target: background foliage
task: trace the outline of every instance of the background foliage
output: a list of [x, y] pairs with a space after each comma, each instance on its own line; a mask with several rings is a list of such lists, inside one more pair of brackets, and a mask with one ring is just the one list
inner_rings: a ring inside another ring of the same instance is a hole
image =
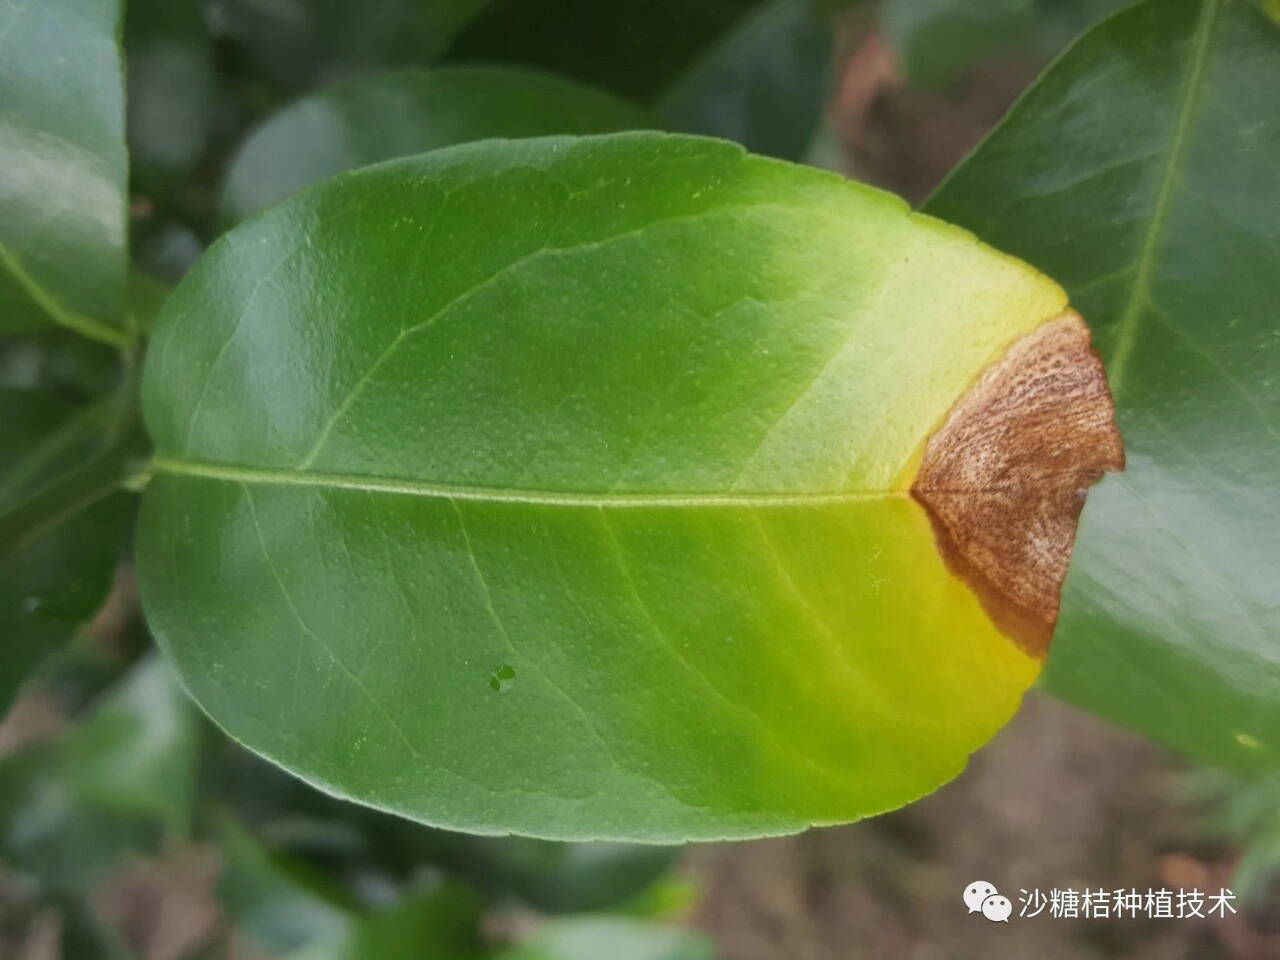
[[[1280, 242], [1280, 11], [1264, 0], [1148, 0], [1118, 12], [1119, 2], [888, 0], [844, 13], [834, 34], [831, 7], [790, 0], [689, 3], [484, 0], [116, 2], [44, 2], [0, 8], [0, 395], [6, 425], [0, 440], [0, 634], [4, 639], [0, 710], [18, 696], [54, 704], [68, 725], [0, 758], [0, 854], [7, 869], [4, 923], [27, 932], [54, 915], [67, 957], [132, 957], [145, 939], [102, 899], [160, 863], [216, 849], [219, 871], [184, 860], [184, 876], [212, 876], [220, 913], [167, 955], [371, 956], [696, 958], [713, 954], [705, 938], [668, 925], [690, 902], [673, 849], [462, 836], [429, 829], [332, 800], [253, 757], [203, 721], [153, 652], [130, 587], [131, 528], [149, 451], [138, 421], [138, 368], [150, 325], [169, 287], [224, 229], [306, 185], [357, 166], [480, 138], [652, 128], [723, 136], [784, 160], [832, 157], [831, 132], [821, 123], [840, 63], [885, 47], [910, 86], [951, 89], [989, 62], [1018, 57], [1037, 63], [1066, 50], [924, 207], [1059, 279], [1092, 324], [1116, 385], [1131, 468], [1096, 491], [1087, 510], [1045, 688], [1226, 772], [1200, 776], [1187, 789], [1211, 804], [1213, 829], [1247, 848], [1238, 881], [1261, 898], [1277, 858], [1274, 781], [1280, 750], [1280, 503], [1273, 486], [1280, 469], [1280, 334], [1274, 310]], [[864, 42], [873, 22], [882, 24], [879, 46]]]

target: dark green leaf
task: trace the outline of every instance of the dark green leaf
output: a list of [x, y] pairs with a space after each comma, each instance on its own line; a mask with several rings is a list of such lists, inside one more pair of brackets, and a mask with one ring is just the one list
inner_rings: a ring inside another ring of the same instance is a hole
[[454, 860], [466, 876], [481, 887], [514, 894], [538, 909], [554, 912], [594, 911], [620, 906], [640, 894], [670, 870], [679, 857], [679, 848], [647, 845], [600, 843], [565, 843], [516, 837], [498, 838], [458, 837]]
[[58, 742], [33, 746], [0, 762], [0, 857], [35, 876], [52, 891], [82, 893], [127, 855], [154, 848], [162, 836], [180, 836], [186, 831], [193, 794], [198, 735], [195, 711], [163, 662], [154, 657], [136, 667], [83, 722]]
[[476, 143], [361, 169], [296, 196], [226, 235], [182, 281], [158, 322], [144, 382], [146, 417], [158, 451], [138, 534], [139, 579], [148, 620], [196, 698], [238, 740], [329, 791], [431, 823], [478, 832], [519, 832], [563, 839], [678, 839], [772, 833], [879, 812], [937, 787], [1012, 714], [1039, 664], [1001, 632], [970, 587], [945, 565], [924, 509], [908, 492], [929, 437], [983, 368], [1067, 308], [1058, 286], [947, 225], [909, 214], [899, 199], [822, 172], [749, 155], [724, 141], [645, 133]]
[[1280, 765], [1280, 496], [1280, 318], [1280, 160], [1280, 30], [1248, 3], [1219, 0], [1150, 0], [1093, 30], [1031, 90], [984, 145], [946, 183], [927, 208], [1028, 260], [1062, 281], [1093, 328], [1109, 368], [1129, 457], [1128, 471], [1103, 481], [1086, 510], [1045, 684], [1056, 694], [1206, 760], [1260, 768]]
[[64, 400], [90, 401], [109, 392], [119, 379], [121, 358], [118, 350], [60, 327], [48, 327], [39, 331], [0, 340], [0, 389], [43, 390], [58, 394]]
[[358, 4], [347, 0], [310, 0], [285, 4], [268, 0], [222, 0], [216, 7], [218, 26], [243, 46], [262, 71], [283, 89], [295, 92], [377, 68], [429, 65], [444, 51], [458, 29], [486, 5], [487, 0], [364, 0]]
[[124, 98], [121, 60], [118, 45], [118, 0], [43, 0], [0, 6], [0, 318], [0, 334], [56, 322], [107, 342], [122, 343], [128, 338], [122, 330], [107, 324], [120, 314], [125, 278], [127, 160], [124, 145]]
[[910, 81], [927, 86], [945, 86], [992, 55], [1049, 58], [1090, 24], [1124, 5], [1129, 0], [885, 0], [883, 18], [887, 35], [897, 51], [903, 70]]
[[665, 125], [672, 130], [718, 136], [739, 142], [752, 151], [791, 160], [801, 160], [816, 132], [826, 104], [829, 86], [832, 37], [828, 21], [809, 0], [768, 0], [736, 25], [703, 56], [664, 98], [658, 108]]
[[269, 851], [241, 826], [229, 818], [223, 818], [217, 833], [223, 861], [218, 887], [219, 900], [229, 919], [260, 948], [276, 955], [295, 950], [315, 941], [335, 942], [345, 937], [354, 921], [354, 906], [338, 890], [327, 887], [324, 878], [310, 871], [306, 865]]
[[218, 90], [213, 44], [205, 26], [200, 4], [194, 0], [129, 0], [126, 15], [125, 47], [127, 62], [127, 134], [133, 173], [148, 189], [164, 189], [180, 182], [198, 162], [209, 138], [217, 105]]
[[219, 883], [219, 899], [232, 922], [259, 948], [275, 956], [287, 955], [292, 960], [398, 960], [409, 957], [437, 960], [467, 960], [481, 956], [478, 935], [479, 902], [467, 888], [445, 883], [428, 892], [412, 894], [388, 909], [359, 912], [350, 901], [302, 863], [269, 851], [240, 826], [225, 818], [218, 832], [225, 863]]
[[313, 944], [289, 956], [289, 960], [400, 960], [407, 957], [420, 957], [435, 960], [479, 960], [489, 954], [482, 947], [479, 935], [479, 903], [469, 890], [455, 885], [443, 885], [431, 893], [411, 896], [389, 908], [362, 914], [343, 936], [333, 941]]
[[0, 389], [0, 410], [4, 411], [6, 430], [0, 443], [0, 636], [5, 637], [0, 675], [0, 715], [5, 712], [25, 677], [97, 610], [108, 592], [132, 511], [131, 497], [111, 494], [127, 470], [132, 457], [128, 436], [136, 411], [126, 386], [95, 405], [79, 406], [51, 391]]
[[170, 291], [167, 285], [149, 274], [133, 268], [128, 276], [126, 298], [126, 310], [132, 327], [142, 332], [149, 332]]
[[108, 593], [128, 526], [134, 514], [132, 498], [120, 493], [95, 503], [18, 552], [0, 557], [0, 636], [4, 636], [0, 675], [0, 715], [5, 714], [23, 682], [97, 610]]
[[603, 133], [650, 125], [642, 112], [611, 95], [541, 73], [491, 68], [463, 68], [376, 75], [344, 83], [304, 99], [271, 118], [250, 138], [232, 164], [222, 195], [222, 217], [232, 224], [304, 187], [351, 168], [464, 142], [499, 137], [527, 137], [561, 133]]
[[655, 886], [669, 871], [681, 853], [677, 847], [606, 843], [576, 844], [515, 837], [476, 837], [432, 828], [337, 799], [313, 789], [228, 741], [206, 778], [219, 803], [232, 807], [240, 820], [273, 842], [274, 849], [347, 870], [360, 870], [375, 866], [402, 881], [431, 866], [465, 879], [491, 899], [517, 898], [538, 909], [553, 912], [576, 912], [635, 905], [652, 894], [659, 908], [665, 892]]
[[496, 0], [463, 31], [449, 52], [452, 59], [509, 62], [539, 67], [607, 88], [645, 105], [653, 102], [746, 14], [759, 4], [759, 0], [612, 0], [608, 4], [593, 0]]

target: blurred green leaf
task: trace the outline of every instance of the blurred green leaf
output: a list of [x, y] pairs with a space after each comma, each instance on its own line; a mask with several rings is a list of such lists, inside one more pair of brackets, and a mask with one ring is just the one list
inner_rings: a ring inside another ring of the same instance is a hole
[[759, 4], [759, 0], [617, 0], [605, 3], [595, 0], [494, 0], [458, 37], [448, 56], [452, 59], [509, 62], [539, 67], [610, 89], [639, 103], [651, 104], [737, 22]]
[[1256, 776], [1237, 776], [1221, 770], [1203, 769], [1184, 776], [1180, 793], [1205, 808], [1205, 827], [1210, 834], [1225, 838], [1244, 848], [1231, 882], [1243, 903], [1258, 903], [1280, 879], [1280, 774]]
[[551, 912], [584, 912], [616, 907], [641, 894], [670, 870], [682, 853], [679, 847], [615, 843], [568, 843], [517, 837], [488, 838], [456, 836], [455, 856], [450, 862], [475, 883], [491, 891], [512, 893], [538, 909]]
[[215, 834], [224, 859], [218, 885], [219, 900], [230, 919], [260, 948], [273, 954], [283, 954], [300, 948], [313, 941], [332, 942], [345, 938], [353, 921], [354, 906], [337, 887], [303, 863], [267, 850], [247, 831], [230, 817], [221, 817]]
[[82, 897], [54, 897], [49, 900], [58, 910], [60, 921], [60, 939], [61, 957], [67, 960], [144, 960], [125, 940], [121, 933], [98, 916], [90, 903]]
[[432, 893], [409, 896], [393, 907], [362, 913], [343, 936], [332, 941], [315, 943], [288, 955], [288, 960], [401, 960], [408, 957], [436, 960], [478, 960], [487, 955], [481, 944], [479, 933], [479, 903], [471, 891], [456, 885], [444, 884]]
[[677, 928], [622, 918], [594, 917], [550, 921], [522, 944], [498, 955], [497, 960], [652, 960], [712, 960], [715, 954], [713, 943], [702, 934]]
[[1243, 0], [1150, 0], [1103, 23], [1074, 46], [1032, 89], [927, 205], [928, 212], [973, 229], [981, 238], [1033, 263], [1062, 282], [1089, 323], [1107, 364], [1128, 452], [1128, 469], [1095, 487], [1085, 510], [1044, 685], [1057, 695], [1209, 762], [1256, 769], [1280, 767], [1280, 498], [1275, 494], [1280, 465], [1280, 182], [1280, 29]]
[[660, 878], [631, 898], [611, 908], [609, 912], [639, 919], [653, 920], [672, 919], [686, 915], [700, 900], [699, 888], [691, 878], [678, 874], [670, 874]]
[[810, 0], [767, 0], [738, 22], [701, 57], [660, 101], [658, 111], [666, 127], [677, 131], [717, 136], [740, 143], [755, 152], [790, 160], [801, 160], [817, 131], [829, 93], [833, 39], [829, 23]]
[[946, 86], [990, 57], [1010, 54], [1048, 59], [1088, 26], [1131, 0], [884, 0], [882, 16], [886, 33], [897, 52], [901, 67], [910, 82], [932, 87]]
[[232, 224], [308, 185], [338, 173], [376, 162], [473, 140], [609, 132], [652, 125], [640, 110], [609, 94], [542, 73], [496, 68], [458, 68], [373, 75], [337, 85], [293, 104], [267, 120], [245, 143], [230, 167], [222, 195], [222, 220]]
[[0, 389], [43, 390], [55, 393], [64, 400], [89, 401], [108, 392], [119, 381], [121, 361], [120, 351], [60, 327], [48, 327], [42, 330], [0, 339]]
[[89, 506], [17, 552], [0, 557], [0, 634], [5, 640], [0, 657], [0, 715], [6, 713], [23, 682], [97, 610], [108, 593], [133, 512], [133, 498], [119, 493]]
[[133, 176], [149, 189], [164, 191], [180, 183], [198, 162], [209, 140], [217, 106], [218, 91], [214, 47], [205, 25], [200, 0], [128, 0], [125, 21], [125, 50], [127, 65], [127, 136]]
[[131, 385], [125, 384], [94, 405], [80, 405], [51, 390], [0, 389], [0, 405], [7, 428], [0, 437], [0, 635], [6, 639], [0, 651], [0, 715], [4, 714], [25, 677], [97, 610], [109, 590], [132, 513], [132, 497], [111, 493], [132, 460], [137, 414]]
[[102, 699], [85, 720], [58, 741], [33, 745], [0, 761], [0, 858], [37, 878], [49, 891], [80, 895], [124, 858], [155, 849], [161, 840], [185, 835], [194, 793], [199, 730], [194, 709], [162, 660], [153, 656], [136, 667]]
[[421, 957], [436, 960], [464, 960], [481, 955], [478, 932], [480, 902], [469, 889], [455, 884], [440, 884], [428, 892], [413, 893], [386, 909], [359, 911], [347, 895], [329, 879], [302, 862], [268, 850], [242, 827], [225, 816], [217, 830], [225, 861], [219, 884], [219, 898], [230, 919], [263, 951], [292, 960], [397, 960], [404, 957]]
[[134, 268], [129, 274], [127, 282], [126, 310], [135, 329], [145, 333], [149, 332], [170, 291], [167, 285], [149, 274]]
[[[163, 284], [174, 284], [181, 278], [203, 251], [204, 245], [192, 228], [176, 220], [160, 219], [137, 225], [142, 229], [136, 229], [133, 238], [136, 268], [135, 274], [141, 271], [148, 279], [153, 278]], [[148, 325], [144, 322], [141, 329], [148, 330]]]
[[209, 0], [210, 16], [216, 28], [239, 43], [265, 75], [285, 91], [296, 92], [375, 69], [429, 65], [438, 58], [461, 27], [487, 4], [487, 0], [346, 0]]
[[155, 654], [140, 662], [61, 746], [64, 770], [78, 799], [88, 806], [144, 816], [158, 823], [169, 837], [182, 838], [188, 834], [195, 793], [196, 760], [199, 747], [199, 718], [192, 703], [176, 682], [167, 662]]
[[621, 909], [654, 915], [686, 905], [683, 889], [658, 889], [682, 851], [679, 847], [605, 843], [568, 843], [517, 837], [480, 837], [439, 830], [329, 796], [288, 775], [228, 740], [211, 763], [206, 785], [217, 802], [228, 807], [258, 835], [271, 841], [274, 849], [307, 858], [349, 876], [365, 869], [380, 869], [402, 884], [425, 868], [438, 868], [468, 881], [492, 900], [516, 898], [540, 910], [558, 912]]
[[122, 65], [118, 43], [119, 0], [42, 0], [0, 5], [0, 251], [0, 333], [16, 332], [55, 322], [105, 342], [124, 344], [128, 334], [114, 323], [121, 311], [126, 269], [126, 196], [127, 160], [124, 142], [124, 99]]

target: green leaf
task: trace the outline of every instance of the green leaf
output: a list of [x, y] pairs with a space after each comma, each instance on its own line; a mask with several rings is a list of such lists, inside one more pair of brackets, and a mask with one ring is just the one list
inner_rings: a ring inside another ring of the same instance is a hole
[[482, 948], [479, 935], [479, 903], [468, 889], [454, 885], [442, 885], [433, 892], [409, 897], [390, 908], [363, 913], [342, 938], [332, 941], [312, 944], [289, 955], [289, 960], [399, 960], [406, 957], [428, 957], [434, 960], [479, 960], [488, 954]]
[[162, 659], [152, 656], [142, 661], [67, 740], [63, 759], [75, 793], [84, 803], [104, 809], [129, 812], [155, 819], [171, 837], [182, 837], [187, 833], [194, 794], [195, 761], [199, 744], [198, 717], [189, 699], [175, 681], [171, 669]]
[[751, 12], [694, 65], [659, 104], [660, 115], [668, 129], [717, 136], [739, 142], [754, 152], [796, 161], [803, 157], [819, 125], [829, 92], [832, 36], [828, 21], [809, 0], [770, 0]]
[[901, 67], [911, 82], [936, 88], [947, 85], [992, 56], [1007, 55], [1050, 57], [1090, 24], [1124, 5], [1129, 0], [885, 0], [883, 18], [886, 34], [898, 54]]
[[295, 960], [397, 960], [404, 957], [428, 957], [434, 960], [465, 960], [479, 957], [479, 904], [473, 892], [457, 884], [442, 884], [429, 891], [413, 894], [387, 909], [361, 912], [339, 892], [326, 888], [325, 879], [310, 872], [306, 865], [267, 850], [254, 837], [228, 817], [217, 830], [225, 865], [219, 881], [219, 899], [230, 920], [259, 948]]
[[269, 0], [223, 0], [218, 6], [217, 24], [225, 34], [241, 44], [262, 72], [281, 88], [296, 92], [376, 68], [419, 66], [430, 64], [445, 50], [455, 33], [484, 7], [488, 0], [364, 0], [360, 4], [344, 0], [308, 0], [304, 3], [283, 4]]
[[1208, 835], [1225, 839], [1241, 850], [1233, 870], [1230, 887], [1239, 895], [1241, 903], [1251, 906], [1260, 905], [1280, 877], [1280, 773], [1274, 772], [1260, 776], [1240, 776], [1212, 767], [1190, 771], [1179, 785], [1180, 800], [1194, 800], [1204, 813], [1201, 830]]
[[679, 848], [647, 845], [600, 843], [563, 843], [519, 837], [458, 837], [451, 863], [478, 886], [511, 893], [540, 910], [554, 912], [595, 911], [615, 907], [637, 897], [667, 873], [679, 858]]
[[227, 740], [213, 763], [207, 764], [204, 779], [220, 804], [234, 810], [239, 819], [273, 840], [275, 850], [340, 862], [347, 871], [375, 866], [401, 880], [410, 880], [429, 866], [463, 878], [492, 900], [517, 898], [541, 911], [578, 912], [622, 907], [662, 909], [666, 898], [679, 897], [683, 891], [662, 889], [661, 882], [681, 855], [678, 847], [604, 843], [575, 844], [516, 837], [479, 837], [439, 830], [335, 799], [313, 789]]
[[376, 162], [474, 140], [539, 136], [558, 133], [603, 133], [651, 125], [641, 111], [611, 95], [542, 73], [495, 68], [459, 68], [375, 75], [340, 84], [295, 103], [266, 121], [248, 140], [230, 167], [222, 196], [222, 219], [234, 224], [302, 188], [341, 172]]
[[649, 105], [752, 9], [758, 6], [761, 0], [613, 0], [608, 4], [592, 0], [495, 0], [460, 33], [450, 52], [450, 59], [507, 62], [539, 67], [609, 89], [638, 102]]
[[0, 636], [5, 637], [0, 674], [0, 715], [6, 712], [24, 679], [97, 610], [109, 591], [133, 510], [130, 496], [111, 494], [126, 470], [133, 450], [129, 427], [136, 414], [127, 385], [94, 405], [80, 406], [49, 390], [0, 389], [0, 407], [4, 412], [6, 429], [0, 441]]
[[127, 62], [127, 135], [134, 176], [151, 190], [171, 188], [180, 184], [198, 162], [206, 146], [213, 126], [218, 100], [218, 91], [214, 47], [205, 25], [200, 4], [186, 0], [129, 0], [126, 16], [125, 47]]
[[37, 332], [0, 339], [0, 389], [39, 390], [55, 392], [64, 400], [90, 401], [109, 392], [120, 378], [121, 355], [116, 348], [87, 339], [62, 327], [47, 327]]
[[106, 322], [118, 318], [123, 295], [126, 263], [126, 196], [127, 162], [124, 144], [124, 101], [122, 68], [118, 42], [119, 0], [42, 0], [28, 3], [7, 3], [0, 10], [0, 167], [4, 171], [0, 184], [0, 333], [23, 331], [56, 322], [106, 342], [123, 344], [127, 334]]
[[1062, 618], [1045, 682], [1055, 694], [1208, 761], [1247, 767], [1280, 765], [1280, 619], [1276, 586], [1280, 581], [1280, 500], [1274, 494], [1280, 464], [1280, 329], [1275, 306], [1280, 297], [1280, 123], [1275, 94], [1280, 88], [1280, 30], [1245, 2], [1152, 0], [1111, 19], [1086, 36], [1038, 83], [929, 204], [928, 211], [958, 222], [1061, 279], [1093, 329], [1109, 367], [1129, 456], [1129, 471], [1105, 481], [1090, 500], [1063, 602]]
[[[474, 143], [362, 169], [300, 194], [224, 236], [182, 281], [158, 322], [145, 373], [144, 410], [158, 452], [137, 535], [140, 586], [149, 622], [197, 700], [237, 740], [326, 790], [423, 821], [473, 832], [516, 832], [560, 839], [674, 840], [775, 833], [877, 813], [935, 789], [1008, 719], [1039, 669], [1033, 641], [940, 554], [919, 484], [938, 453], [925, 445], [984, 368], [1019, 370], [1024, 349], [1072, 323], [1057, 285], [951, 227], [909, 213], [900, 199], [823, 172], [748, 155], [727, 142], [651, 134]], [[990, 478], [975, 464], [975, 479], [924, 483], [958, 511], [1023, 480]], [[1063, 463], [1026, 484], [1055, 483], [1075, 511], [1090, 468], [1065, 467], [1077, 444], [1065, 437]], [[1060, 522], [1031, 510], [1025, 523]]]
[[594, 917], [549, 922], [519, 947], [499, 954], [499, 960], [594, 960], [607, 956], [613, 960], [711, 960], [715, 955], [714, 945], [706, 936], [687, 930], [620, 918]]
[[0, 660], [0, 715], [6, 713], [23, 682], [99, 608], [108, 593], [133, 512], [132, 498], [120, 493], [97, 502], [17, 552], [0, 557], [0, 634], [5, 638]]
[[135, 668], [95, 709], [85, 722], [73, 728], [61, 742], [33, 746], [0, 762], [0, 857], [35, 876], [51, 891], [81, 894], [126, 856], [155, 847], [162, 837], [180, 837], [186, 832], [193, 794], [198, 737], [197, 717], [189, 700], [174, 682], [170, 668], [155, 656]]
[[275, 956], [297, 950], [312, 942], [335, 942], [346, 936], [354, 918], [354, 906], [339, 891], [327, 888], [323, 877], [313, 874], [305, 864], [267, 850], [245, 829], [229, 817], [222, 817], [216, 831], [224, 865], [217, 884], [219, 901], [229, 919], [259, 947]]

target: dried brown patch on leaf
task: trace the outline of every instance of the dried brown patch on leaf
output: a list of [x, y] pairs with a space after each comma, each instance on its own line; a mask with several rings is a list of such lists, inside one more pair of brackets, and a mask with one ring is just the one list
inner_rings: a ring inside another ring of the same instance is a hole
[[972, 586], [996, 625], [1034, 656], [1046, 654], [1059, 613], [1060, 598], [1087, 489], [1107, 471], [1124, 469], [1123, 443], [1115, 423], [1115, 408], [1101, 361], [1093, 349], [1088, 328], [1078, 314], [1069, 312], [1017, 341], [958, 402], [930, 442], [911, 492], [929, 513], [941, 549], [950, 569]]

